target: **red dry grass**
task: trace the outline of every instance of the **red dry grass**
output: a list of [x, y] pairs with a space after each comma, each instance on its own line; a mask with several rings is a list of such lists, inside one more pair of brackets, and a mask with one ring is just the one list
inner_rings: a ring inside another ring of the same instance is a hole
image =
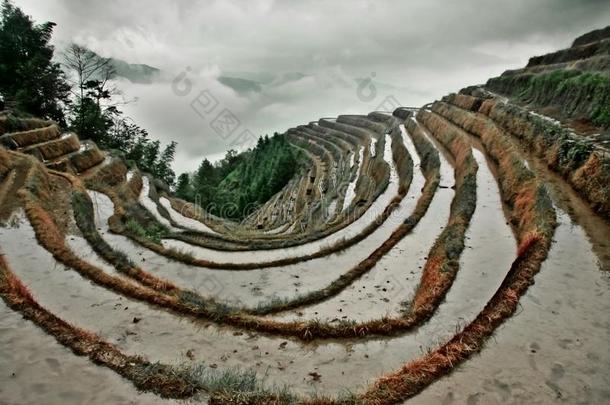
[[[16, 303], [20, 305], [26, 303], [33, 303], [34, 300], [30, 291], [12, 272], [5, 272], [2, 277], [2, 288], [0, 291], [5, 294], [10, 294], [12, 299]], [[0, 269], [8, 267], [4, 255], [0, 255]]]
[[424, 268], [418, 289], [413, 300], [413, 311], [418, 312], [423, 308], [427, 308], [437, 297], [439, 291], [445, 283], [447, 278], [443, 274], [441, 269], [447, 258], [441, 256], [431, 257], [429, 256]]
[[[177, 298], [182, 290], [136, 268], [127, 273], [150, 289], [127, 282], [123, 279], [111, 276], [79, 258], [65, 246], [63, 237], [52, 217], [41, 205], [37, 195], [50, 195], [48, 188], [48, 181], [44, 182], [44, 176], [37, 171], [37, 165], [32, 170], [31, 177], [39, 180], [42, 186], [35, 188], [35, 195], [31, 191], [21, 190], [26, 208], [26, 212], [35, 230], [37, 238], [43, 246], [52, 253], [56, 259], [98, 284], [121, 294], [182, 313], [215, 320], [216, 314], [199, 307], [194, 308], [182, 302]], [[223, 318], [219, 321], [241, 327], [255, 329], [260, 331], [298, 337], [304, 339], [310, 339], [322, 337], [361, 337], [369, 333], [380, 334], [389, 334], [412, 327], [419, 318], [395, 319], [390, 322], [386, 319], [376, 320], [349, 328], [297, 323], [278, 323], [247, 315], [239, 314]], [[369, 269], [411, 229], [425, 212], [431, 200], [438, 183], [438, 173], [431, 170], [424, 190], [409, 225], [403, 225], [378, 249], [368, 258], [352, 270], [351, 279], [355, 279]], [[339, 290], [333, 288], [325, 291], [322, 297], [335, 295]], [[82, 191], [82, 185], [76, 184], [73, 186]], [[167, 291], [175, 292], [171, 295], [166, 295]], [[350, 279], [341, 279], [344, 283]], [[390, 214], [391, 209], [385, 211]]]
[[517, 250], [517, 257], [524, 257], [532, 248], [536, 244], [543, 240], [543, 236], [540, 232], [536, 231], [531, 231], [526, 234], [522, 236]]
[[12, 163], [9, 155], [4, 149], [0, 148], [0, 175], [4, 176], [10, 169], [12, 167]]
[[29, 320], [55, 338], [58, 342], [72, 350], [75, 354], [88, 357], [95, 363], [106, 367], [131, 381], [138, 389], [153, 392], [164, 397], [179, 398], [189, 398], [195, 393], [195, 386], [186, 376], [176, 372], [173, 367], [165, 365], [158, 365], [156, 372], [152, 373], [146, 370], [151, 363], [139, 356], [128, 355], [123, 353], [113, 345], [103, 340], [92, 332], [71, 325], [48, 311], [37, 303], [27, 288], [10, 270], [4, 256], [0, 256], [0, 295], [9, 307], [22, 314], [24, 318]]
[[595, 211], [602, 214], [603, 216], [610, 217], [610, 169], [607, 168], [608, 163], [604, 164], [598, 154], [593, 153], [585, 163], [573, 173], [570, 179], [576, 188], [583, 191], [588, 195], [593, 207]]

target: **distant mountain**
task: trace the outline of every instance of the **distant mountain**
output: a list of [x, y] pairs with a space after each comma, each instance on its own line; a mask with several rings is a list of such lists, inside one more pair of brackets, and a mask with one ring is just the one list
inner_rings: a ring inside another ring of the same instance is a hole
[[[227, 71], [217, 79], [220, 83], [232, 89], [240, 95], [247, 95], [264, 92], [269, 89], [280, 87], [300, 80], [311, 75], [298, 72], [289, 72], [277, 74], [266, 72]], [[413, 92], [413, 89], [408, 89], [381, 82], [374, 80], [373, 83], [377, 91], [384, 93], [392, 93], [398, 91], [409, 92]], [[354, 80], [357, 86], [361, 85], [368, 78], [359, 78], [351, 79], [347, 76], [348, 84], [353, 86]]]
[[110, 58], [110, 60], [112, 65], [116, 71], [116, 76], [125, 78], [134, 83], [148, 84], [154, 82], [159, 76], [162, 70], [145, 64], [131, 64], [119, 59]]
[[266, 88], [279, 86], [296, 81], [308, 76], [299, 72], [290, 72], [281, 74], [265, 73], [241, 72], [225, 72], [225, 75], [218, 77], [218, 81], [224, 85], [231, 88], [240, 95], [245, 95], [253, 93], [260, 93]]
[[287, 83], [296, 81], [300, 80], [308, 75], [298, 72], [289, 72], [275, 77], [269, 84], [271, 86], [279, 86]]
[[[160, 69], [144, 64], [132, 64], [116, 58], [108, 58], [112, 67], [115, 69], [116, 77], [124, 78], [134, 83], [149, 84], [157, 80], [161, 73]], [[103, 57], [90, 49], [87, 50], [98, 56]]]
[[244, 94], [254, 92], [258, 93], [262, 90], [262, 86], [259, 82], [252, 80], [237, 77], [221, 76], [217, 78], [219, 82], [228, 87], [229, 87], [239, 94]]

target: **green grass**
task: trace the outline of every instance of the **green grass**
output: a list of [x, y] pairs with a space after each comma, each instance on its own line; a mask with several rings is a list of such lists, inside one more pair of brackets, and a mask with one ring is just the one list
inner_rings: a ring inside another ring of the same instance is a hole
[[234, 150], [229, 150], [223, 160], [215, 164], [210, 163], [207, 159], [203, 161], [194, 175], [181, 175], [178, 184], [176, 191], [177, 196], [191, 202], [198, 204], [208, 212], [219, 217], [235, 220], [242, 220], [267, 201], [280, 190], [302, 169], [302, 153], [292, 147], [285, 136], [276, 134], [272, 137], [259, 138], [257, 146], [239, 154]]
[[596, 114], [594, 115], [593, 119], [593, 123], [598, 126], [605, 128], [610, 128], [610, 102], [605, 105], [600, 107]]
[[181, 291], [179, 296], [180, 302], [188, 307], [212, 317], [213, 320], [220, 321], [230, 315], [237, 313], [238, 309], [233, 308], [225, 304], [216, 301], [212, 298], [205, 298], [196, 292], [187, 290]]
[[568, 117], [579, 117], [583, 116], [588, 119], [594, 124], [603, 128], [610, 128], [610, 76], [595, 72], [583, 72], [576, 70], [568, 70], [560, 69], [549, 73], [531, 74], [522, 74], [511, 76], [502, 76], [490, 79], [486, 85], [491, 89], [541, 107], [555, 105], [560, 107], [562, 114]]
[[264, 383], [264, 378], [260, 378], [255, 370], [242, 370], [238, 368], [234, 368], [222, 370], [217, 370], [203, 364], [200, 364], [183, 370], [177, 371], [188, 375], [195, 386], [211, 395], [217, 401], [212, 403], [258, 403], [262, 400], [274, 399], [273, 403], [280, 404], [292, 404], [297, 403], [297, 397], [289, 391], [288, 386], [266, 386]]
[[579, 142], [573, 139], [570, 140], [566, 139], [560, 143], [559, 156], [560, 154], [560, 164], [566, 167], [570, 167], [573, 171], [586, 162], [592, 152], [593, 152], [594, 148], [592, 144], [587, 142]]
[[130, 217], [125, 224], [126, 231], [138, 237], [147, 239], [151, 241], [156, 244], [161, 244], [161, 240], [169, 234], [168, 229], [162, 225], [157, 223], [152, 223], [147, 226], [143, 226], [137, 221]]

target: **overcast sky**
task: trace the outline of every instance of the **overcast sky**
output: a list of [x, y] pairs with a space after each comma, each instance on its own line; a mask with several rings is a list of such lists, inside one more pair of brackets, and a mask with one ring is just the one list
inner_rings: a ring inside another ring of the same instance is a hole
[[[103, 55], [153, 66], [164, 71], [161, 80], [151, 84], [118, 83], [127, 96], [139, 100], [123, 108], [137, 123], [163, 142], [175, 140], [179, 143], [175, 168], [178, 173], [195, 169], [203, 156], [216, 158], [233, 145], [241, 145], [240, 136], [246, 129], [256, 135], [284, 131], [290, 127], [326, 117], [347, 113], [368, 113], [385, 103], [418, 106], [471, 84], [482, 83], [506, 69], [524, 66], [529, 57], [568, 46], [577, 35], [610, 24], [610, 7], [607, 0], [459, 0], [374, 1], [362, 0], [317, 1], [263, 0], [259, 1], [123, 0], [14, 0], [15, 4], [39, 22], [50, 21], [57, 23], [53, 41], [59, 51], [72, 41], [84, 45]], [[218, 82], [220, 75], [260, 81], [262, 85], [254, 91], [239, 92]], [[214, 129], [213, 120], [224, 111], [230, 111], [236, 125]], [[190, 87], [181, 80], [176, 90], [172, 82], [183, 71]]]

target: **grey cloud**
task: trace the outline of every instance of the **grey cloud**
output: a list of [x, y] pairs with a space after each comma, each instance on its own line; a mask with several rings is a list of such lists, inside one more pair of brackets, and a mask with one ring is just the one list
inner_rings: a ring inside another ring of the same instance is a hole
[[[243, 126], [258, 134], [280, 131], [320, 117], [352, 112], [363, 113], [375, 108], [387, 96], [392, 95], [405, 105], [419, 105], [470, 84], [482, 82], [506, 69], [522, 66], [529, 56], [568, 46], [575, 36], [608, 24], [610, 12], [606, 1], [538, 0], [473, 0], [451, 1], [434, 0], [392, 1], [346, 0], [330, 1], [308, 0], [215, 1], [107, 0], [15, 0], [16, 4], [39, 21], [50, 20], [58, 23], [54, 41], [59, 49], [71, 41], [77, 41], [104, 55], [116, 57], [131, 63], [143, 63], [163, 69], [168, 80], [187, 66], [193, 67], [197, 90], [210, 89], [221, 102], [238, 116]], [[228, 142], [215, 134], [204, 121], [191, 110], [187, 98], [176, 98], [167, 82], [139, 85], [124, 82], [126, 95], [140, 98], [138, 103], [127, 107], [127, 112], [154, 136], [166, 141], [174, 139], [179, 142], [176, 169], [181, 171], [193, 168], [203, 155], [217, 155], [228, 147]], [[380, 90], [375, 100], [365, 103], [356, 96], [357, 79], [373, 76]], [[224, 84], [249, 85], [256, 91], [237, 92], [216, 80], [222, 76], [251, 80], [262, 85], [236, 81]], [[293, 74], [292, 80], [281, 80], [285, 73]]]

